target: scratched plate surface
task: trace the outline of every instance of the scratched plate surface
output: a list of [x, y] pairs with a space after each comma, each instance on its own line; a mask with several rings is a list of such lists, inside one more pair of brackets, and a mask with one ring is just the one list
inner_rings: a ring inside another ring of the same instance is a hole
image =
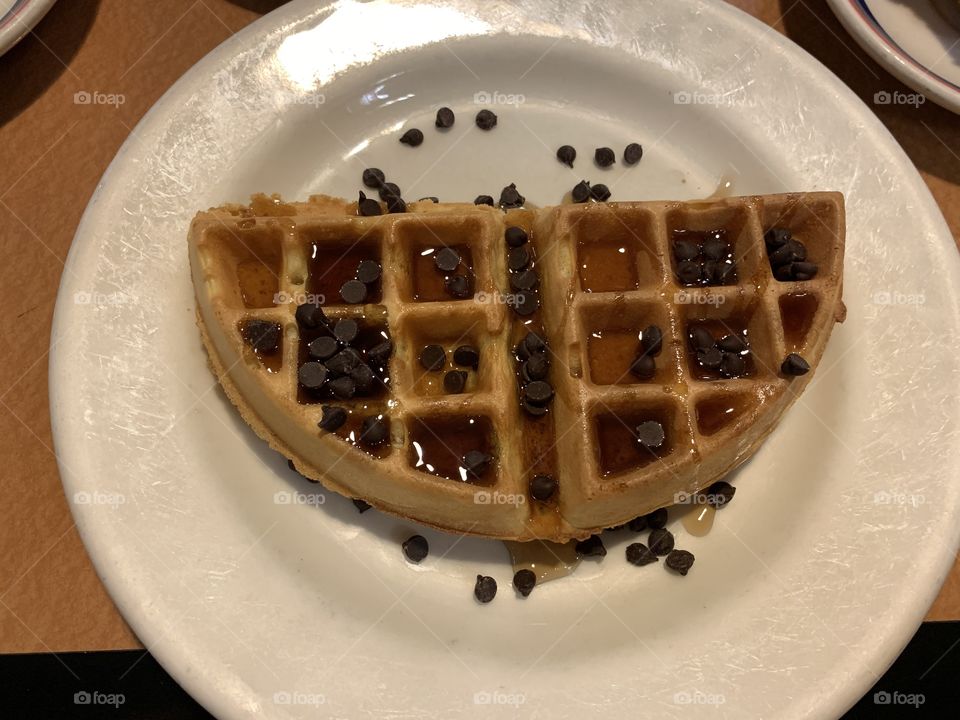
[[[65, 488], [90, 554], [118, 606], [148, 648], [197, 700], [222, 717], [584, 717], [835, 717], [862, 695], [912, 635], [950, 565], [960, 534], [957, 257], [949, 232], [919, 176], [876, 118], [835, 77], [776, 33], [723, 4], [681, 1], [621, 4], [517, 3], [292, 2], [232, 38], [196, 66], [153, 108], [115, 159], [79, 228], [60, 290], [51, 363], [52, 417]], [[195, 210], [269, 190], [293, 199], [317, 191], [352, 196], [365, 164], [382, 166], [409, 196], [467, 200], [514, 182], [534, 204], [554, 204], [581, 177], [609, 184], [616, 199], [688, 199], [707, 195], [728, 178], [736, 194], [840, 189], [847, 197], [846, 323], [835, 330], [817, 377], [761, 451], [735, 478], [739, 493], [705, 538], [691, 537], [675, 522], [678, 545], [696, 553], [697, 563], [686, 578], [624, 562], [625, 533], [610, 536], [605, 560], [584, 562], [572, 578], [543, 585], [522, 601], [509, 588], [510, 567], [502, 544], [427, 532], [432, 556], [416, 568], [403, 562], [397, 542], [419, 528], [354, 506], [299, 479], [241, 421], [210, 375], [196, 329], [184, 237]], [[594, 146], [644, 143], [641, 165], [600, 171], [589, 161]], [[501, 590], [491, 605], [477, 606], [471, 592], [477, 572], [496, 576]], [[501, 124], [488, 135], [471, 126], [470, 116], [483, 101], [495, 102]], [[453, 132], [433, 132], [432, 112], [443, 103], [460, 112]], [[423, 126], [428, 140], [416, 151], [395, 142], [400, 126]], [[561, 143], [577, 145], [582, 157], [573, 173], [553, 159]]]

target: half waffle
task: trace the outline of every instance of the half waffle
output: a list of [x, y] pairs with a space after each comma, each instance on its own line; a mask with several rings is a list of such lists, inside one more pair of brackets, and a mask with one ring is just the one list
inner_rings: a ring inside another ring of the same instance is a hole
[[[838, 193], [798, 193], [691, 202], [617, 202], [502, 211], [493, 207], [424, 201], [409, 204], [406, 212], [359, 218], [357, 203], [319, 195], [295, 204], [260, 195], [247, 206], [229, 205], [199, 213], [190, 227], [189, 250], [201, 334], [215, 375], [248, 424], [303, 474], [346, 496], [362, 499], [387, 512], [445, 530], [505, 539], [565, 541], [616, 526], [709, 486], [752, 455], [813, 376], [835, 322], [842, 321], [843, 197]], [[318, 301], [331, 324], [346, 317], [359, 321], [358, 355], [389, 337], [393, 345], [372, 392], [342, 400], [306, 390], [297, 379], [300, 366], [310, 360], [308, 344], [330, 330], [304, 327], [296, 320], [297, 305]], [[686, 287], [677, 280], [676, 237], [721, 230], [736, 266], [721, 285]], [[749, 363], [736, 378], [703, 370], [689, 339], [694, 329], [749, 338]], [[553, 400], [525, 411], [517, 350], [531, 330], [546, 341]], [[763, 237], [772, 228], [789, 230], [819, 267], [813, 278], [781, 280], [774, 276]], [[505, 233], [510, 226], [525, 229], [539, 285], [535, 291], [517, 293]], [[471, 279], [468, 297], [458, 300], [445, 291], [432, 257], [441, 247], [455, 248]], [[630, 373], [642, 329], [656, 324], [664, 336], [651, 378]], [[373, 259], [383, 268], [364, 303], [345, 304], [339, 289], [355, 276], [360, 261]], [[468, 368], [463, 393], [445, 393], [443, 375], [454, 368], [452, 350], [466, 343], [480, 350], [477, 369]], [[281, 339], [275, 352], [258, 352], [244, 335], [253, 319], [276, 324]], [[638, 444], [636, 427], [650, 420], [660, 424], [666, 437], [654, 448]], [[332, 433], [318, 428], [325, 405], [345, 408], [347, 421]], [[447, 350], [440, 372], [424, 370], [419, 353], [430, 343]], [[531, 480], [540, 474], [554, 478], [556, 489], [546, 501], [531, 496]], [[389, 435], [376, 446], [362, 439], [367, 418], [379, 418]], [[811, 371], [798, 377], [780, 368], [790, 352], [803, 356]], [[466, 454], [480, 451], [490, 462], [475, 472]]]

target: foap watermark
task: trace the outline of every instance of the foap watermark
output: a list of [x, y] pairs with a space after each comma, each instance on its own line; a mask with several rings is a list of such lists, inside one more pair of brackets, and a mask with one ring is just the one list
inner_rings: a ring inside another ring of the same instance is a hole
[[474, 103], [480, 105], [507, 105], [518, 106], [524, 104], [526, 99], [525, 95], [517, 93], [506, 93], [495, 90], [491, 92], [484, 90], [474, 93]]
[[682, 491], [674, 494], [674, 504], [679, 505], [691, 504], [692, 505], [700, 505], [723, 506], [730, 498], [717, 492], [717, 494], [704, 492], [688, 493]]
[[280, 90], [274, 93], [274, 100], [276, 104], [281, 106], [298, 105], [308, 106], [316, 108], [325, 104], [325, 94], [317, 92], [301, 92]]
[[308, 505], [317, 506], [325, 504], [325, 495], [321, 493], [305, 493], [294, 491], [279, 491], [274, 494], [273, 499], [274, 504], [281, 505]]
[[875, 105], [909, 105], [917, 108], [926, 102], [926, 97], [921, 93], [908, 93], [897, 90], [892, 92], [883, 90], [875, 93], [873, 99]]
[[524, 704], [526, 699], [523, 693], [494, 690], [495, 691], [479, 691], [473, 694], [473, 701], [475, 705], [501, 705], [517, 707]]
[[699, 91], [677, 91], [673, 97], [674, 103], [678, 105], [732, 106], [751, 107], [756, 106], [756, 101], [747, 97], [742, 94], [722, 93], [707, 93]]
[[111, 106], [118, 108], [125, 103], [125, 95], [118, 93], [106, 93], [98, 91], [88, 91], [82, 90], [75, 93], [73, 97], [74, 104], [79, 105], [102, 105]]
[[673, 702], [678, 705], [721, 705], [725, 703], [725, 696], [721, 694], [707, 693], [697, 690], [691, 691], [681, 691], [674, 694], [673, 698]]
[[682, 289], [674, 293], [674, 303], [685, 305], [703, 305], [719, 307], [725, 303], [726, 299], [724, 295], [708, 291], [692, 291]]
[[273, 301], [275, 305], [295, 304], [300, 305], [304, 304], [321, 305], [325, 305], [325, 295], [316, 293], [307, 293], [301, 292], [289, 293], [284, 290], [274, 294]]
[[906, 293], [895, 290], [884, 290], [873, 293], [872, 298], [872, 302], [877, 305], [921, 306], [925, 304], [925, 294], [921, 292], [919, 293]]
[[78, 505], [103, 505], [115, 507], [125, 504], [126, 500], [125, 496], [120, 493], [97, 491], [90, 492], [84, 491], [80, 491], [73, 494], [73, 502]]
[[125, 695], [121, 693], [105, 693], [97, 691], [85, 691], [77, 691], [72, 698], [75, 705], [86, 705], [111, 706], [118, 708], [125, 703]]
[[897, 492], [891, 492], [883, 490], [874, 493], [873, 498], [873, 503], [877, 505], [897, 505], [914, 507], [918, 507], [926, 503], [924, 495], [920, 494]]
[[506, 505], [519, 506], [526, 504], [526, 496], [523, 494], [504, 493], [499, 491], [478, 491], [474, 493], [474, 503], [480, 505]]
[[879, 691], [873, 694], [873, 702], [877, 705], [898, 705], [911, 706], [918, 708], [925, 703], [925, 695], [921, 693], [904, 693], [896, 691], [891, 692], [885, 691]]
[[503, 304], [512, 307], [519, 305], [523, 299], [522, 294], [502, 293], [496, 290], [492, 292], [481, 291], [474, 294], [474, 302], [478, 304]]
[[273, 702], [277, 705], [293, 705], [316, 706], [324, 705], [326, 701], [325, 695], [318, 693], [312, 693], [297, 691], [278, 691], [273, 694]]
[[132, 302], [132, 297], [125, 293], [118, 291], [107, 293], [92, 291], [79, 291], [74, 293], [73, 299], [75, 304], [80, 305], [90, 305], [100, 307], [125, 305]]

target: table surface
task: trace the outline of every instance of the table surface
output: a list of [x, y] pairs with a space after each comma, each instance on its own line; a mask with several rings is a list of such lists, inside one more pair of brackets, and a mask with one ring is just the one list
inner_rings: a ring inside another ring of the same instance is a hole
[[[102, 173], [138, 121], [170, 85], [206, 53], [264, 13], [283, 3], [278, 0], [60, 0], [30, 36], [0, 59], [0, 147], [6, 148], [0, 173], [0, 305], [6, 309], [0, 318], [0, 407], [0, 496], [5, 504], [0, 531], [0, 653], [135, 648], [141, 646], [103, 588], [82, 545], [65, 500], [52, 447], [47, 388], [50, 327], [60, 275], [78, 221]], [[737, 0], [733, 3], [781, 32], [819, 59], [870, 104], [877, 91], [907, 90], [854, 44], [822, 0]], [[960, 119], [930, 102], [919, 107], [878, 105], [874, 110], [917, 165], [944, 214], [955, 238], [960, 237]], [[960, 566], [958, 562], [928, 615], [929, 620], [960, 619]], [[79, 91], [119, 94], [125, 99], [117, 108], [76, 104], [72, 96]]]

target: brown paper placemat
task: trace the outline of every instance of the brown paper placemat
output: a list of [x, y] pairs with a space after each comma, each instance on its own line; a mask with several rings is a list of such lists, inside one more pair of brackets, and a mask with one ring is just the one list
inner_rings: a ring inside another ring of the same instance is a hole
[[[0, 423], [0, 495], [6, 504], [0, 529], [0, 653], [132, 648], [140, 645], [104, 591], [76, 532], [63, 494], [52, 449], [47, 392], [47, 364], [54, 299], [64, 261], [77, 224], [99, 178], [136, 123], [171, 84], [217, 44], [281, 2], [273, 0], [60, 0], [31, 35], [0, 59], [0, 144], [5, 150], [0, 168], [0, 326]], [[736, 0], [736, 4], [796, 41], [828, 66], [869, 102], [877, 91], [908, 90], [866, 56], [840, 26], [822, 0]], [[876, 106], [876, 111], [921, 170], [957, 238], [960, 233], [960, 118], [928, 102], [918, 109], [907, 106]], [[960, 619], [960, 568], [958, 564], [927, 619]], [[79, 92], [123, 95], [120, 106], [84, 105], [73, 102]]]

